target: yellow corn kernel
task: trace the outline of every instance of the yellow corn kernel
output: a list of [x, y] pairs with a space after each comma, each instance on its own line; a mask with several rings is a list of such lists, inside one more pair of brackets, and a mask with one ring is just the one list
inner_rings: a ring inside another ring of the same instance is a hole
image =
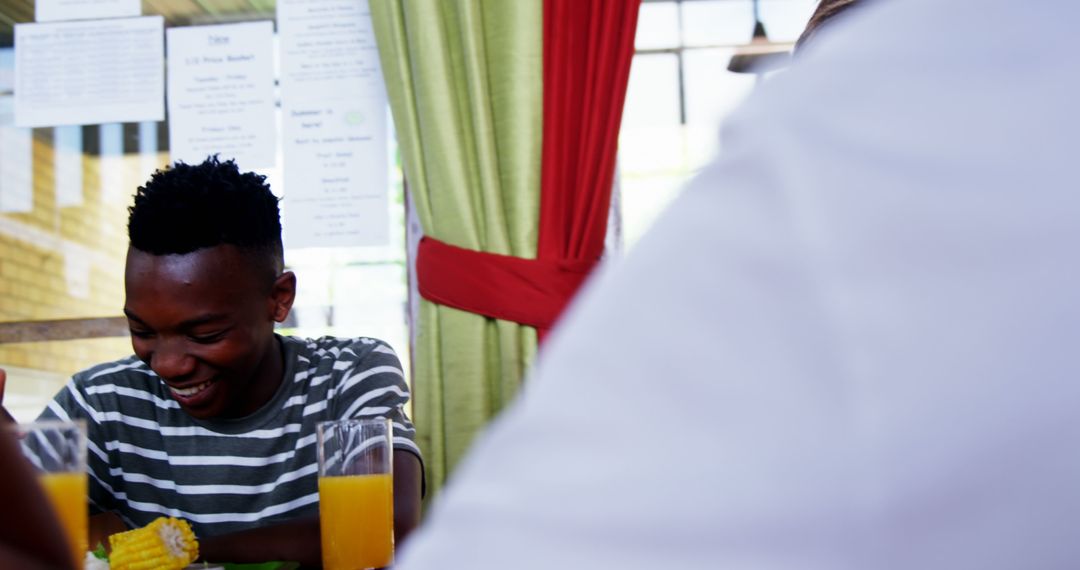
[[198, 543], [188, 523], [181, 519], [161, 517], [142, 528], [112, 535], [109, 539], [111, 547], [110, 566], [112, 570], [176, 570], [184, 568], [198, 557]]

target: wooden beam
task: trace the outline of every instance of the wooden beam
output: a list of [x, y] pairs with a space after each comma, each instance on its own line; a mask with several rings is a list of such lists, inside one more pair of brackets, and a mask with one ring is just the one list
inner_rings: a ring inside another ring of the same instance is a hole
[[52, 341], [118, 337], [127, 337], [129, 333], [129, 324], [126, 317], [105, 317], [99, 318], [24, 321], [0, 323], [0, 344]]

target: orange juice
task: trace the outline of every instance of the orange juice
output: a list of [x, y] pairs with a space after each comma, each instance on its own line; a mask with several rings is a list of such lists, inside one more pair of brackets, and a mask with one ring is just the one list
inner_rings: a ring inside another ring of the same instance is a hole
[[358, 570], [390, 566], [393, 560], [393, 515], [392, 476], [388, 474], [372, 475], [355, 475], [319, 477], [319, 485], [322, 556], [325, 570]]
[[88, 549], [88, 519], [87, 498], [88, 490], [86, 473], [47, 473], [39, 476], [47, 496], [68, 538], [69, 544], [77, 566], [81, 567], [83, 560]]

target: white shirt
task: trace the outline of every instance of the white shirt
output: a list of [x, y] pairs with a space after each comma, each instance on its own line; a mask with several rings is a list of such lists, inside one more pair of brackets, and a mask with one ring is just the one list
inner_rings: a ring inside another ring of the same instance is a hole
[[1076, 568], [1080, 557], [1080, 235], [1080, 71], [1074, 38], [1080, 3], [1062, 0], [906, 0], [875, 3], [818, 39], [794, 68], [765, 85], [725, 128], [725, 155], [698, 177], [626, 259], [594, 280], [547, 346], [522, 398], [481, 439], [404, 553], [399, 570], [662, 569], [911, 569]]

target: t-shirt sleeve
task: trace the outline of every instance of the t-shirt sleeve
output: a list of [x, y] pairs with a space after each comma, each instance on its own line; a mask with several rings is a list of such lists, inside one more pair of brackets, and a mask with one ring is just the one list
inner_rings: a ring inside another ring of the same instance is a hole
[[356, 360], [347, 366], [338, 385], [334, 399], [335, 417], [340, 419], [385, 417], [393, 422], [393, 444], [395, 449], [406, 450], [422, 458], [421, 452], [415, 441], [416, 430], [404, 410], [411, 395], [405, 381], [401, 364], [394, 350], [388, 344], [370, 339], [358, 339], [350, 351], [342, 351], [340, 366], [346, 366], [347, 359], [355, 355]]
[[108, 437], [100, 420], [102, 412], [94, 407], [92, 398], [89, 397], [77, 374], [58, 393], [38, 417], [38, 421], [64, 421], [83, 420], [86, 426], [87, 436], [87, 461], [89, 508], [91, 515], [114, 510], [116, 504], [114, 490], [116, 482], [110, 473], [107, 446]]

